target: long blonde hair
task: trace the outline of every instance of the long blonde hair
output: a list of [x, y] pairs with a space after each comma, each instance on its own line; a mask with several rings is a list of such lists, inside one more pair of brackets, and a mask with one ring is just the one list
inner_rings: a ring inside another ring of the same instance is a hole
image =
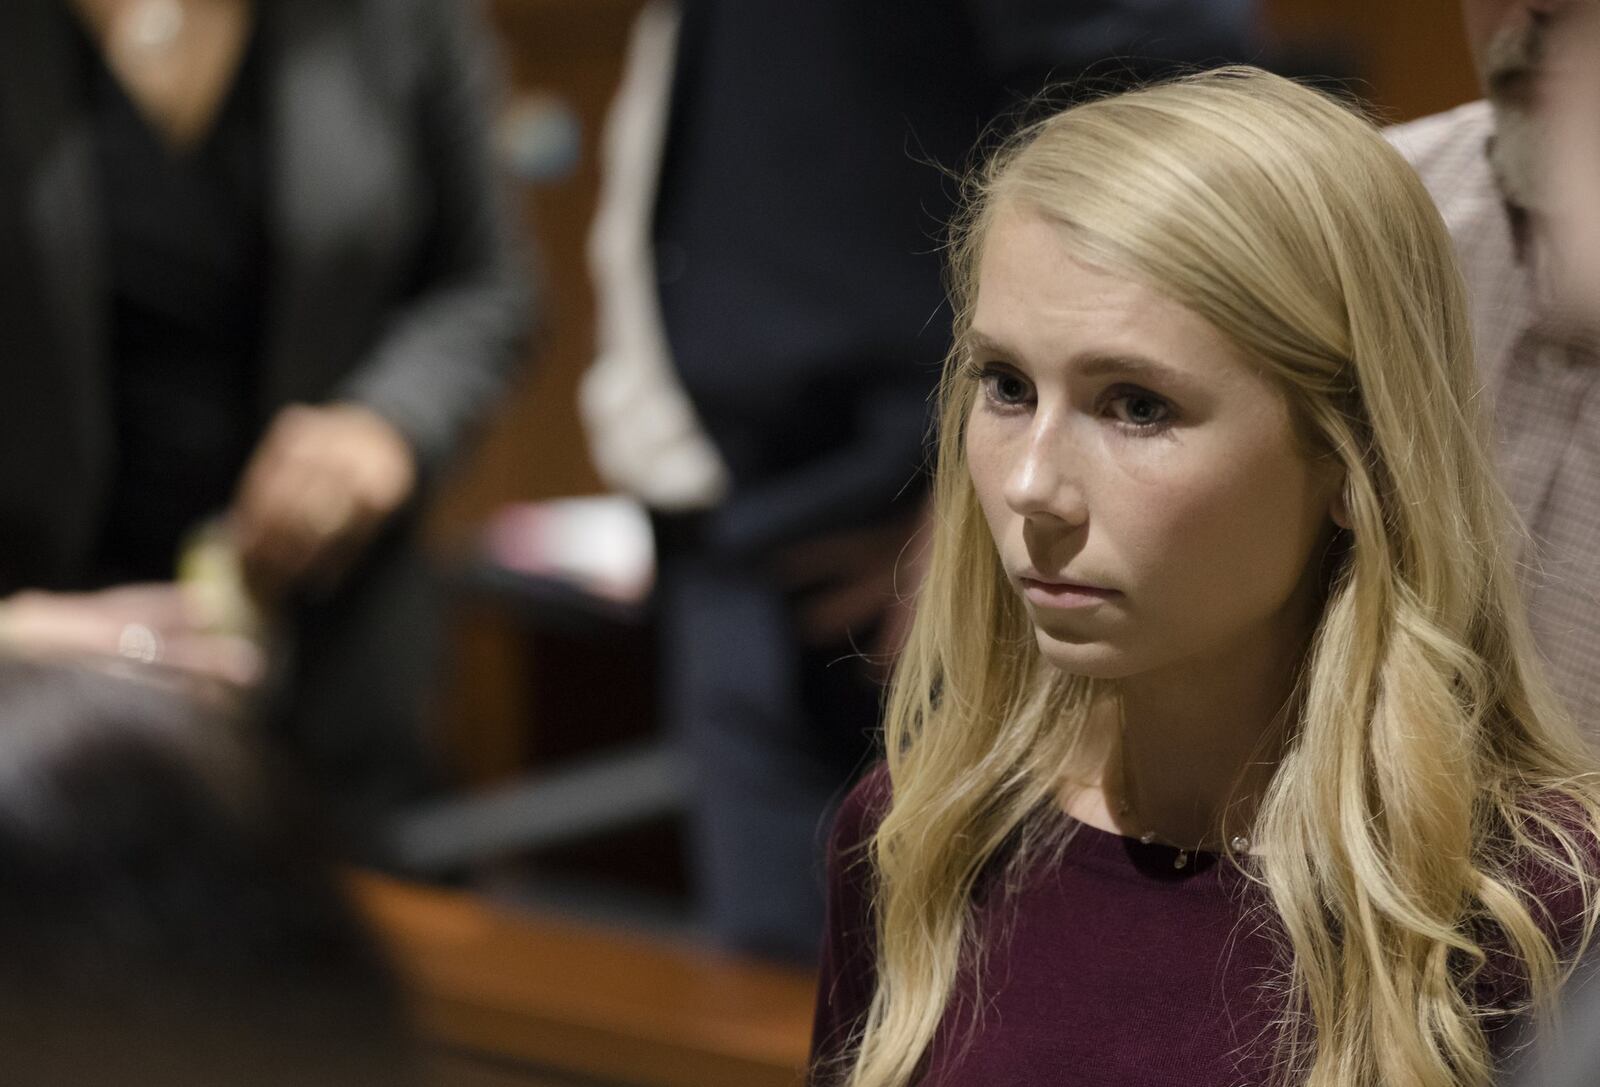
[[[1350, 529], [1328, 565], [1325, 605], [1299, 678], [1298, 716], [1252, 832], [1261, 854], [1249, 861], [1286, 950], [1279, 1068], [1285, 1081], [1321, 1087], [1453, 1087], [1488, 1083], [1495, 1070], [1485, 1031], [1493, 1010], [1473, 1006], [1471, 979], [1497, 947], [1515, 965], [1535, 1006], [1548, 1001], [1568, 964], [1526, 873], [1549, 872], [1581, 889], [1588, 936], [1600, 799], [1585, 745], [1544, 685], [1516, 586], [1514, 518], [1491, 467], [1461, 283], [1446, 230], [1418, 178], [1366, 121], [1320, 93], [1254, 69], [1236, 67], [1074, 106], [1022, 131], [977, 175], [950, 254], [958, 334], [971, 318], [983, 245], [998, 206], [1017, 207], [1060, 224], [1079, 258], [1148, 285], [1202, 316], [1234, 340], [1280, 383], [1306, 441], [1344, 466]], [[1054, 790], [1085, 735], [1095, 682], [1054, 672], [1035, 652], [1028, 619], [1004, 576], [966, 469], [963, 429], [974, 395], [957, 350], [947, 362], [941, 393], [935, 535], [916, 620], [889, 693], [885, 736], [893, 799], [868, 846], [875, 887], [878, 987], [848, 1064], [848, 1087], [910, 1085], [963, 972], [977, 968], [968, 917], [978, 873], [997, 858], [1024, 865], [1029, 845], [1058, 813]]]

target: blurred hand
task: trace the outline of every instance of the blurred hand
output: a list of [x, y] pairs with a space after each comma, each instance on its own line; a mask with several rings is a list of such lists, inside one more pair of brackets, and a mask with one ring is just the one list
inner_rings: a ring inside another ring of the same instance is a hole
[[886, 679], [907, 637], [915, 610], [915, 595], [925, 573], [930, 542], [931, 506], [925, 506], [912, 518], [840, 532], [790, 546], [776, 558], [776, 571], [781, 583], [802, 598], [797, 617], [802, 638], [809, 645], [825, 648], [849, 643], [853, 633], [872, 629], [872, 643], [861, 648], [879, 681]]
[[1548, 138], [1552, 220], [1548, 233], [1557, 251], [1556, 286], [1559, 302], [1582, 323], [1600, 326], [1600, 5], [1574, 4], [1565, 9], [1551, 33], [1544, 88], [1549, 112]]
[[271, 602], [296, 589], [328, 590], [336, 584], [386, 522], [411, 496], [416, 485], [416, 466], [410, 445], [393, 425], [371, 410], [353, 403], [316, 406], [291, 405], [279, 413], [248, 464], [229, 517], [248, 585], [262, 599]]
[[11, 650], [25, 654], [60, 655], [118, 659], [166, 667], [201, 678], [219, 680], [237, 687], [251, 686], [261, 678], [264, 666], [261, 650], [248, 638], [209, 631], [209, 618], [196, 600], [176, 584], [144, 582], [85, 593], [18, 592], [0, 603], [0, 640]]

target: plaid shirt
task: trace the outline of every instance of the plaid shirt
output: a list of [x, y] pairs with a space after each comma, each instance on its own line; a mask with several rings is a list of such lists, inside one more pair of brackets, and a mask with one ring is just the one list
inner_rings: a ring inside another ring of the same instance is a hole
[[1389, 130], [1389, 138], [1414, 166], [1433, 195], [1454, 240], [1473, 307], [1472, 317], [1479, 362], [1494, 405], [1497, 451], [1505, 485], [1534, 538], [1537, 553], [1528, 565], [1527, 590], [1534, 634], [1548, 663], [1550, 678], [1585, 731], [1600, 743], [1600, 353], [1593, 340], [1564, 329], [1541, 298], [1538, 251], [1525, 243], [1522, 214], [1503, 201], [1485, 152], [1494, 130], [1488, 104], [1480, 101]]

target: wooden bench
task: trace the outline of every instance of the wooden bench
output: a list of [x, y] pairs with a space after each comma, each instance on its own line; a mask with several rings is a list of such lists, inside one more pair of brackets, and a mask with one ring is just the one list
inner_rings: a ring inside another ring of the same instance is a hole
[[497, 908], [470, 896], [363, 875], [353, 883], [357, 900], [388, 944], [413, 993], [419, 1021], [429, 1040], [451, 1052], [451, 1060], [480, 1070], [453, 1080], [477, 1083], [554, 1084], [553, 1073], [571, 1074], [591, 1082], [630, 1087], [796, 1087], [803, 1079], [815, 981], [810, 974], [588, 925]]

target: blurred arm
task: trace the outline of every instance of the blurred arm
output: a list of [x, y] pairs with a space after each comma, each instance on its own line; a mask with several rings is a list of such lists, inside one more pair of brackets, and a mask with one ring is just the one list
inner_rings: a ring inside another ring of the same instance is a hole
[[260, 679], [264, 666], [261, 649], [250, 638], [217, 630], [203, 601], [183, 586], [168, 582], [117, 586], [93, 592], [75, 593], [20, 591], [0, 600], [0, 650], [16, 655], [110, 661], [121, 659], [143, 665], [158, 665], [198, 678], [218, 680], [237, 686], [248, 686]]
[[491, 108], [497, 68], [475, 4], [457, 0], [434, 0], [419, 6], [418, 40], [433, 43], [429, 70], [422, 88], [419, 161], [432, 166], [435, 192], [435, 223], [425, 285], [393, 321], [387, 333], [338, 395], [366, 406], [395, 425], [409, 443], [425, 476], [441, 464], [493, 399], [523, 355], [530, 318], [526, 265], [494, 161], [491, 134]]
[[597, 301], [596, 358], [583, 377], [578, 401], [594, 464], [607, 484], [658, 509], [678, 511], [713, 506], [727, 492], [727, 472], [673, 368], [659, 304], [651, 230], [667, 132], [680, 17], [676, 3], [656, 0], [642, 8], [634, 27], [622, 80], [609, 112], [602, 139], [602, 173], [598, 204], [588, 240], [588, 261]]
[[530, 312], [525, 267], [493, 159], [490, 135], [490, 103], [494, 69], [475, 5], [456, 0], [417, 2], [414, 36], [430, 50], [417, 105], [418, 160], [432, 170], [432, 226], [421, 288], [394, 316], [372, 353], [356, 367], [329, 405], [289, 405], [274, 419], [244, 473], [231, 517], [243, 566], [253, 590], [268, 600], [307, 582], [330, 588], [451, 455], [468, 429], [484, 414], [524, 352]]

